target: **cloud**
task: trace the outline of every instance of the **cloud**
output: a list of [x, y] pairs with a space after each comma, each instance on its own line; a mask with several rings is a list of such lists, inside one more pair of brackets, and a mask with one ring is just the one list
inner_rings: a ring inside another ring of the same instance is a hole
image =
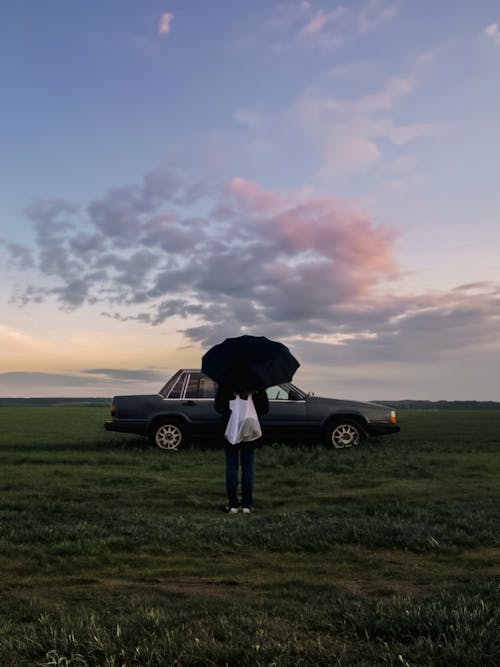
[[152, 381], [157, 382], [165, 379], [164, 373], [151, 369], [141, 369], [137, 370], [125, 369], [96, 368], [83, 370], [82, 373], [108, 381], [115, 381], [117, 380], [121, 382], [126, 381], [134, 382], [141, 381]]
[[171, 24], [175, 16], [171, 13], [167, 12], [162, 15], [160, 19], [158, 31], [160, 35], [165, 35], [170, 33], [171, 29]]
[[415, 62], [407, 76], [391, 78], [379, 89], [352, 99], [342, 98], [321, 90], [309, 90], [300, 97], [295, 106], [295, 113], [305, 129], [316, 142], [323, 154], [320, 176], [324, 177], [334, 174], [347, 174], [366, 169], [380, 161], [384, 157], [383, 146], [386, 141], [397, 147], [403, 147], [413, 141], [435, 134], [439, 129], [435, 124], [423, 122], [400, 123], [394, 119], [398, 103], [413, 93], [422, 74], [432, 60], [431, 54], [422, 54]]
[[285, 52], [293, 48], [312, 48], [329, 50], [333, 48], [337, 48], [345, 43], [353, 26], [347, 27], [349, 23], [355, 24], [351, 11], [342, 6], [326, 11], [322, 9], [315, 9], [311, 3], [304, 2], [300, 4], [286, 4], [275, 7], [264, 25], [264, 32], [271, 37], [271, 46], [275, 52]]
[[307, 24], [303, 30], [304, 34], [312, 34], [319, 33], [324, 28], [328, 21], [328, 15], [321, 10], [317, 10], [314, 15]]
[[1, 238], [0, 239], [0, 247], [5, 249], [7, 256], [7, 263], [9, 268], [23, 271], [34, 267], [34, 261], [32, 255], [31, 250], [22, 244], [9, 242]]
[[248, 127], [252, 129], [258, 129], [262, 126], [263, 122], [262, 116], [258, 112], [250, 110], [241, 109], [236, 112], [233, 117], [235, 121], [240, 124]]
[[500, 44], [500, 32], [498, 24], [494, 23], [486, 27], [483, 31], [483, 35], [487, 38], [491, 40], [496, 44]]
[[65, 203], [37, 202], [29, 206], [28, 213], [36, 229], [52, 230], [36, 236], [36, 267], [48, 284], [45, 293], [35, 285], [28, 285], [19, 299], [20, 304], [55, 296], [63, 308], [72, 309], [85, 304], [98, 304], [113, 317], [138, 320], [158, 325], [174, 315], [189, 319], [196, 317], [215, 327], [224, 322], [233, 322], [235, 326], [248, 327], [258, 323], [264, 327], [278, 320], [285, 329], [295, 330], [297, 320], [309, 321], [314, 329], [322, 320], [335, 320], [335, 312], [344, 302], [366, 296], [382, 281], [394, 279], [399, 269], [393, 255], [395, 231], [373, 223], [368, 214], [335, 197], [313, 195], [301, 192], [274, 191], [242, 178], [235, 178], [204, 195], [204, 213], [197, 199], [195, 216], [183, 195], [190, 187], [171, 184], [182, 182], [164, 170], [164, 179], [145, 178], [141, 184], [112, 189], [79, 212]]
[[36, 355], [42, 354], [47, 355], [47, 349], [42, 341], [19, 330], [0, 324], [0, 345], [4, 350], [7, 349], [10, 355], [20, 356], [28, 356], [33, 353]]
[[423, 364], [427, 367], [451, 368], [455, 365], [462, 366], [465, 358], [480, 356], [496, 357], [500, 351], [500, 284], [477, 284], [472, 286], [459, 287], [451, 292], [446, 292], [397, 297], [386, 295], [366, 302], [364, 311], [360, 302], [351, 313], [345, 312], [345, 336], [332, 333], [325, 336], [311, 335], [294, 338], [294, 349], [301, 350], [311, 363], [326, 363], [339, 367], [354, 369], [358, 367], [383, 367], [388, 374], [392, 365], [400, 370], [407, 364], [413, 374], [417, 364]]
[[274, 7], [263, 25], [262, 31], [274, 51], [279, 53], [299, 48], [309, 48], [329, 50], [341, 47], [367, 33], [378, 29], [397, 15], [401, 3], [394, 0], [369, 0], [354, 7], [346, 3], [330, 9], [316, 8], [312, 2], [290, 3], [283, 3]]
[[152, 369], [136, 370], [103, 368], [84, 370], [76, 373], [18, 372], [6, 372], [0, 373], [0, 396], [51, 396], [97, 396], [110, 397], [117, 393], [129, 392], [134, 394], [141, 393], [154, 393], [164, 384], [169, 374]]
[[[434, 61], [434, 54], [428, 51], [415, 56], [409, 64], [393, 76], [385, 77], [372, 63], [368, 77], [363, 63], [356, 63], [356, 71], [351, 73], [359, 84], [356, 93], [348, 94], [352, 86], [339, 86], [335, 77], [340, 75], [332, 71], [309, 86], [291, 102], [289, 107], [269, 114], [258, 114], [255, 110], [239, 111], [232, 118], [246, 127], [238, 149], [254, 173], [262, 173], [262, 164], [270, 174], [274, 165], [279, 169], [278, 159], [286, 160], [311, 174], [314, 182], [322, 189], [330, 189], [333, 183], [338, 183], [337, 176], [348, 176], [377, 168], [377, 173], [386, 169], [388, 160], [398, 159], [400, 152], [414, 150], [416, 143], [443, 132], [444, 127], [421, 115], [420, 107], [410, 104], [425, 80]], [[395, 190], [422, 182], [422, 173], [408, 173], [404, 183], [394, 183]]]
[[359, 9], [358, 20], [359, 32], [364, 33], [369, 32], [377, 29], [385, 23], [395, 17], [399, 11], [401, 6], [401, 2], [397, 0], [370, 0]]
[[[265, 334], [273, 338], [290, 340], [314, 360], [315, 350], [328, 350], [327, 360], [341, 364], [414, 362], [422, 360], [430, 363], [478, 349], [498, 351], [500, 336], [500, 286], [496, 284], [465, 284], [452, 291], [405, 295], [391, 292], [402, 273], [394, 251], [399, 230], [375, 223], [367, 212], [340, 198], [303, 191], [272, 190], [241, 177], [203, 188], [203, 195], [188, 198], [193, 185], [180, 173], [155, 169], [155, 178], [145, 178], [138, 185], [115, 188], [80, 209], [55, 201], [33, 203], [27, 210], [37, 232], [33, 258], [41, 279], [37, 285], [27, 285], [17, 300], [23, 304], [56, 298], [62, 308], [71, 309], [93, 304], [109, 318], [158, 326], [174, 322], [189, 342], [206, 346], [239, 332]], [[416, 162], [411, 155], [394, 164], [394, 173], [407, 177]], [[90, 369], [91, 376], [106, 375], [110, 369]]]

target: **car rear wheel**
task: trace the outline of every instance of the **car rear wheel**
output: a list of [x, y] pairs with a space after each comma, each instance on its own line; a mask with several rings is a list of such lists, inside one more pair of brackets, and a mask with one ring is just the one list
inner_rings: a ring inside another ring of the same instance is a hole
[[364, 432], [356, 422], [347, 420], [343, 420], [332, 423], [327, 429], [326, 438], [327, 444], [334, 448], [348, 448], [354, 446], [358, 446], [363, 440], [365, 436]]
[[171, 451], [177, 451], [183, 448], [186, 443], [186, 433], [184, 428], [181, 424], [173, 422], [165, 422], [157, 426], [156, 426], [152, 434], [153, 443], [160, 449]]

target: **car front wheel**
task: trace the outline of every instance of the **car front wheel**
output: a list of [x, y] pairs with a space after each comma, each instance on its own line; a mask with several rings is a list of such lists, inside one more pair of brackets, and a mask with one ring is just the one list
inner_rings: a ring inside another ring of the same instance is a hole
[[184, 447], [186, 443], [186, 432], [182, 425], [172, 422], [166, 422], [155, 427], [152, 436], [154, 444], [160, 449], [172, 451], [177, 451]]
[[329, 425], [326, 434], [326, 440], [328, 445], [334, 448], [347, 448], [359, 445], [366, 436], [360, 426], [353, 421], [343, 420]]

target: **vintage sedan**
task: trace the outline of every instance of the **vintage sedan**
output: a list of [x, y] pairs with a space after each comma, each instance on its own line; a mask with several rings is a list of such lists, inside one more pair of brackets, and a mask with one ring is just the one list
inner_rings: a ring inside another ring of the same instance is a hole
[[[184, 447], [190, 439], [210, 438], [213, 443], [222, 445], [224, 426], [221, 416], [214, 410], [214, 401], [217, 385], [198, 369], [181, 369], [175, 373], [158, 394], [144, 395], [115, 396], [112, 400], [111, 420], [104, 423], [105, 430], [149, 436], [159, 449], [175, 451]], [[320, 397], [305, 393], [291, 382], [268, 388], [269, 413], [260, 417], [264, 441], [281, 441], [290, 440], [302, 442], [322, 439], [329, 447], [344, 448], [358, 445], [368, 436], [378, 436], [397, 433], [400, 429], [396, 422], [396, 412], [389, 407], [373, 403]]]

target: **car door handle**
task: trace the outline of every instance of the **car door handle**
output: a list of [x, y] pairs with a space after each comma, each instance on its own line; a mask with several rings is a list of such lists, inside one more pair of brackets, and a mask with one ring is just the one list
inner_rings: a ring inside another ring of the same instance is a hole
[[183, 406], [194, 406], [197, 404], [194, 401], [190, 400], [188, 401], [183, 403]]

